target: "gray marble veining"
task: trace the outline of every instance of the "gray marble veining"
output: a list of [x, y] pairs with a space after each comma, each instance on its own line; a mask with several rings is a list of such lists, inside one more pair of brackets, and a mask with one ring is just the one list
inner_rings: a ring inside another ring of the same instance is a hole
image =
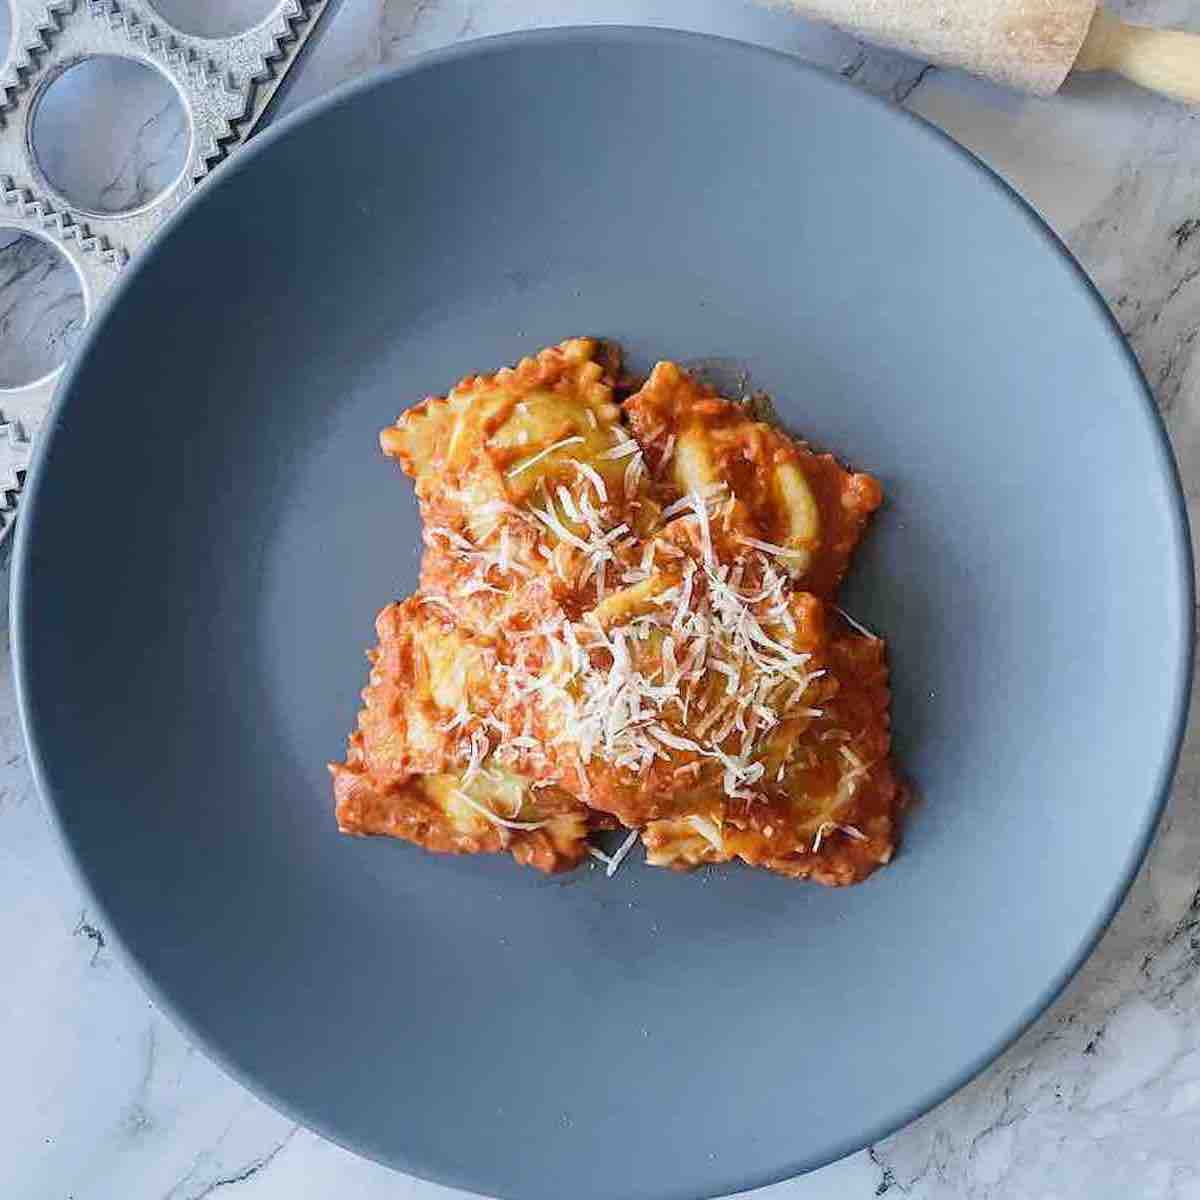
[[47, 242], [0, 226], [0, 388], [18, 386], [42, 377], [67, 358], [82, 331], [85, 313], [79, 280], [69, 262]]
[[[263, 1106], [185, 1043], [116, 960], [60, 860], [30, 782], [6, 671], [0, 683], [0, 938], [12, 976], [0, 993], [0, 1109], [6, 1153], [0, 1154], [0, 1196], [89, 1200], [191, 1200], [212, 1195], [272, 1200], [345, 1196], [423, 1200], [456, 1195], [354, 1158]], [[624, 21], [682, 26], [774, 45], [818, 62], [938, 123], [1001, 172], [1041, 211], [1079, 257], [1113, 308], [1152, 382], [1171, 433], [1194, 514], [1200, 494], [1200, 116], [1108, 79], [1080, 79], [1053, 100], [1029, 100], [888, 54], [866, 50], [850, 38], [732, 0], [346, 0], [288, 99], [294, 105], [366, 70], [457, 39], [542, 24]], [[995, 1064], [954, 1097], [892, 1138], [813, 1175], [754, 1194], [779, 1200], [868, 1200], [879, 1195], [929, 1200], [1199, 1200], [1200, 1188], [1200, 746], [1195, 716], [1173, 796], [1152, 851], [1123, 909], [1083, 971], [1049, 1012]], [[56, 311], [15, 266], [18, 250], [0, 245], [0, 306], [25, 333], [0, 342], [0, 379], [14, 372], [50, 327], [19, 313]], [[1186, 0], [1129, 0], [1124, 10], [1137, 19], [1200, 25]]]
[[77, 209], [84, 212], [121, 213], [140, 208], [154, 200], [186, 167], [191, 132], [185, 108], [169, 79], [146, 66], [128, 59], [109, 56], [82, 61], [67, 70], [49, 83], [34, 113], [31, 130], [34, 153], [48, 181]]

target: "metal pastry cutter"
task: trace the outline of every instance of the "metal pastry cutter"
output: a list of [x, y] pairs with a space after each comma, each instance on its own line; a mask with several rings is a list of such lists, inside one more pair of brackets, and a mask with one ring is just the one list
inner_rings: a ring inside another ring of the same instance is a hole
[[[197, 37], [174, 27], [146, 0], [12, 0], [12, 54], [0, 77], [0, 224], [52, 243], [65, 256], [78, 275], [87, 320], [130, 257], [208, 173], [254, 130], [322, 15], [336, 0], [279, 0], [269, 17], [237, 35], [220, 38]], [[94, 213], [77, 208], [55, 190], [38, 165], [32, 146], [31, 121], [41, 94], [58, 76], [79, 62], [99, 56], [118, 56], [144, 64], [169, 78], [186, 109], [191, 135], [185, 169], [147, 205], [126, 213]], [[0, 541], [7, 540], [29, 460], [30, 444], [48, 409], [61, 366], [32, 384], [0, 391]]]

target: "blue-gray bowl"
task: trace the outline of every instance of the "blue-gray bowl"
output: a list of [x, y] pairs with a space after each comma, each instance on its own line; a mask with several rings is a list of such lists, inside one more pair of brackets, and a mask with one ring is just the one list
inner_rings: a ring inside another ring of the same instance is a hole
[[[1036, 1016], [1079, 964], [1118, 905], [1150, 838], [1176, 759], [1188, 692], [1192, 586], [1185, 516], [1170, 450], [1141, 376], [1100, 299], [1052, 235], [1000, 181], [930, 128], [790, 59], [732, 43], [665, 32], [593, 29], [525, 35], [461, 47], [337, 93], [238, 152], [130, 270], [65, 377], [23, 507], [14, 578], [18, 683], [36, 776], [86, 886], [154, 997], [224, 1066], [268, 1100], [343, 1144], [425, 1178], [521, 1200], [684, 1199], [752, 1187], [818, 1166], [894, 1128], [963, 1083]], [[337, 835], [325, 769], [353, 721], [376, 609], [414, 586], [419, 538], [410, 487], [376, 451], [376, 431], [425, 393], [578, 332], [618, 338], [642, 366], [653, 357], [736, 359], [795, 429], [883, 479], [890, 499], [859, 558], [847, 604], [891, 639], [897, 754], [922, 795], [896, 862], [859, 888], [832, 892], [737, 868], [683, 877], [639, 865], [546, 880], [505, 860], [435, 859], [407, 845]]]

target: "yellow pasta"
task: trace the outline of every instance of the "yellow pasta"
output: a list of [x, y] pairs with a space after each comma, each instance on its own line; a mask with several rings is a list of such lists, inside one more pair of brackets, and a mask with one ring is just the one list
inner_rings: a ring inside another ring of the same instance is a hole
[[505, 851], [546, 871], [576, 864], [587, 853], [589, 832], [621, 825], [641, 833], [650, 864], [680, 868], [734, 859], [835, 885], [859, 880], [891, 857], [899, 798], [889, 754], [887, 674], [882, 641], [851, 629], [828, 603], [880, 494], [879, 484], [756, 419], [748, 407], [720, 397], [671, 363], [659, 363], [639, 390], [622, 398], [617, 353], [593, 340], [578, 337], [490, 376], [476, 376], [410, 410], [380, 436], [383, 448], [415, 481], [425, 528], [420, 592], [381, 613], [370, 681], [345, 763], [333, 765], [339, 825], [348, 832], [385, 833], [449, 852]]

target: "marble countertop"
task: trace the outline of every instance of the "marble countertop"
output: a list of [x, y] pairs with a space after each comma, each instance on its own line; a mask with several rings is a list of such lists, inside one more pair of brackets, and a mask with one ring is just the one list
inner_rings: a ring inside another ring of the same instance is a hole
[[[9, 670], [0, 674], [0, 943], [6, 968], [0, 996], [0, 1197], [27, 1200], [316, 1200], [349, 1195], [364, 1200], [446, 1200], [458, 1193], [398, 1175], [347, 1153], [278, 1115], [230, 1080], [183, 1039], [118, 961], [61, 859], [30, 777], [17, 720]], [[647, 23], [708, 31], [779, 47], [821, 64], [935, 122], [994, 166], [1044, 214], [1100, 286], [1151, 380], [1179, 457], [1194, 522], [1200, 481], [1200, 116], [1106, 78], [1079, 79], [1053, 100], [1031, 100], [860, 45], [848, 37], [805, 24], [785, 11], [753, 8], [736, 0], [345, 0], [288, 94], [287, 109], [363, 72], [455, 40], [538, 25], [604, 22]], [[1150, 855], [1112, 928], [1065, 995], [1007, 1053], [960, 1093], [893, 1137], [812, 1175], [753, 1194], [763, 1200], [859, 1200], [888, 1195], [917, 1199], [1200, 1200], [1200, 745], [1194, 716], [1172, 799]], [[31, 272], [5, 258], [0, 238], [0, 383], [12, 361], [43, 353], [28, 338], [74, 337], [77, 324], [40, 319], [64, 301], [48, 271]], [[111, 171], [82, 172], [108, 195], [123, 188], [122, 172], [145, 179], [179, 136], [169, 117], [157, 111], [110, 151]], [[1200, 17], [1185, 0], [1128, 0], [1120, 7], [1136, 19], [1200, 28]], [[233, 10], [255, 11], [255, 0], [220, 0]]]

